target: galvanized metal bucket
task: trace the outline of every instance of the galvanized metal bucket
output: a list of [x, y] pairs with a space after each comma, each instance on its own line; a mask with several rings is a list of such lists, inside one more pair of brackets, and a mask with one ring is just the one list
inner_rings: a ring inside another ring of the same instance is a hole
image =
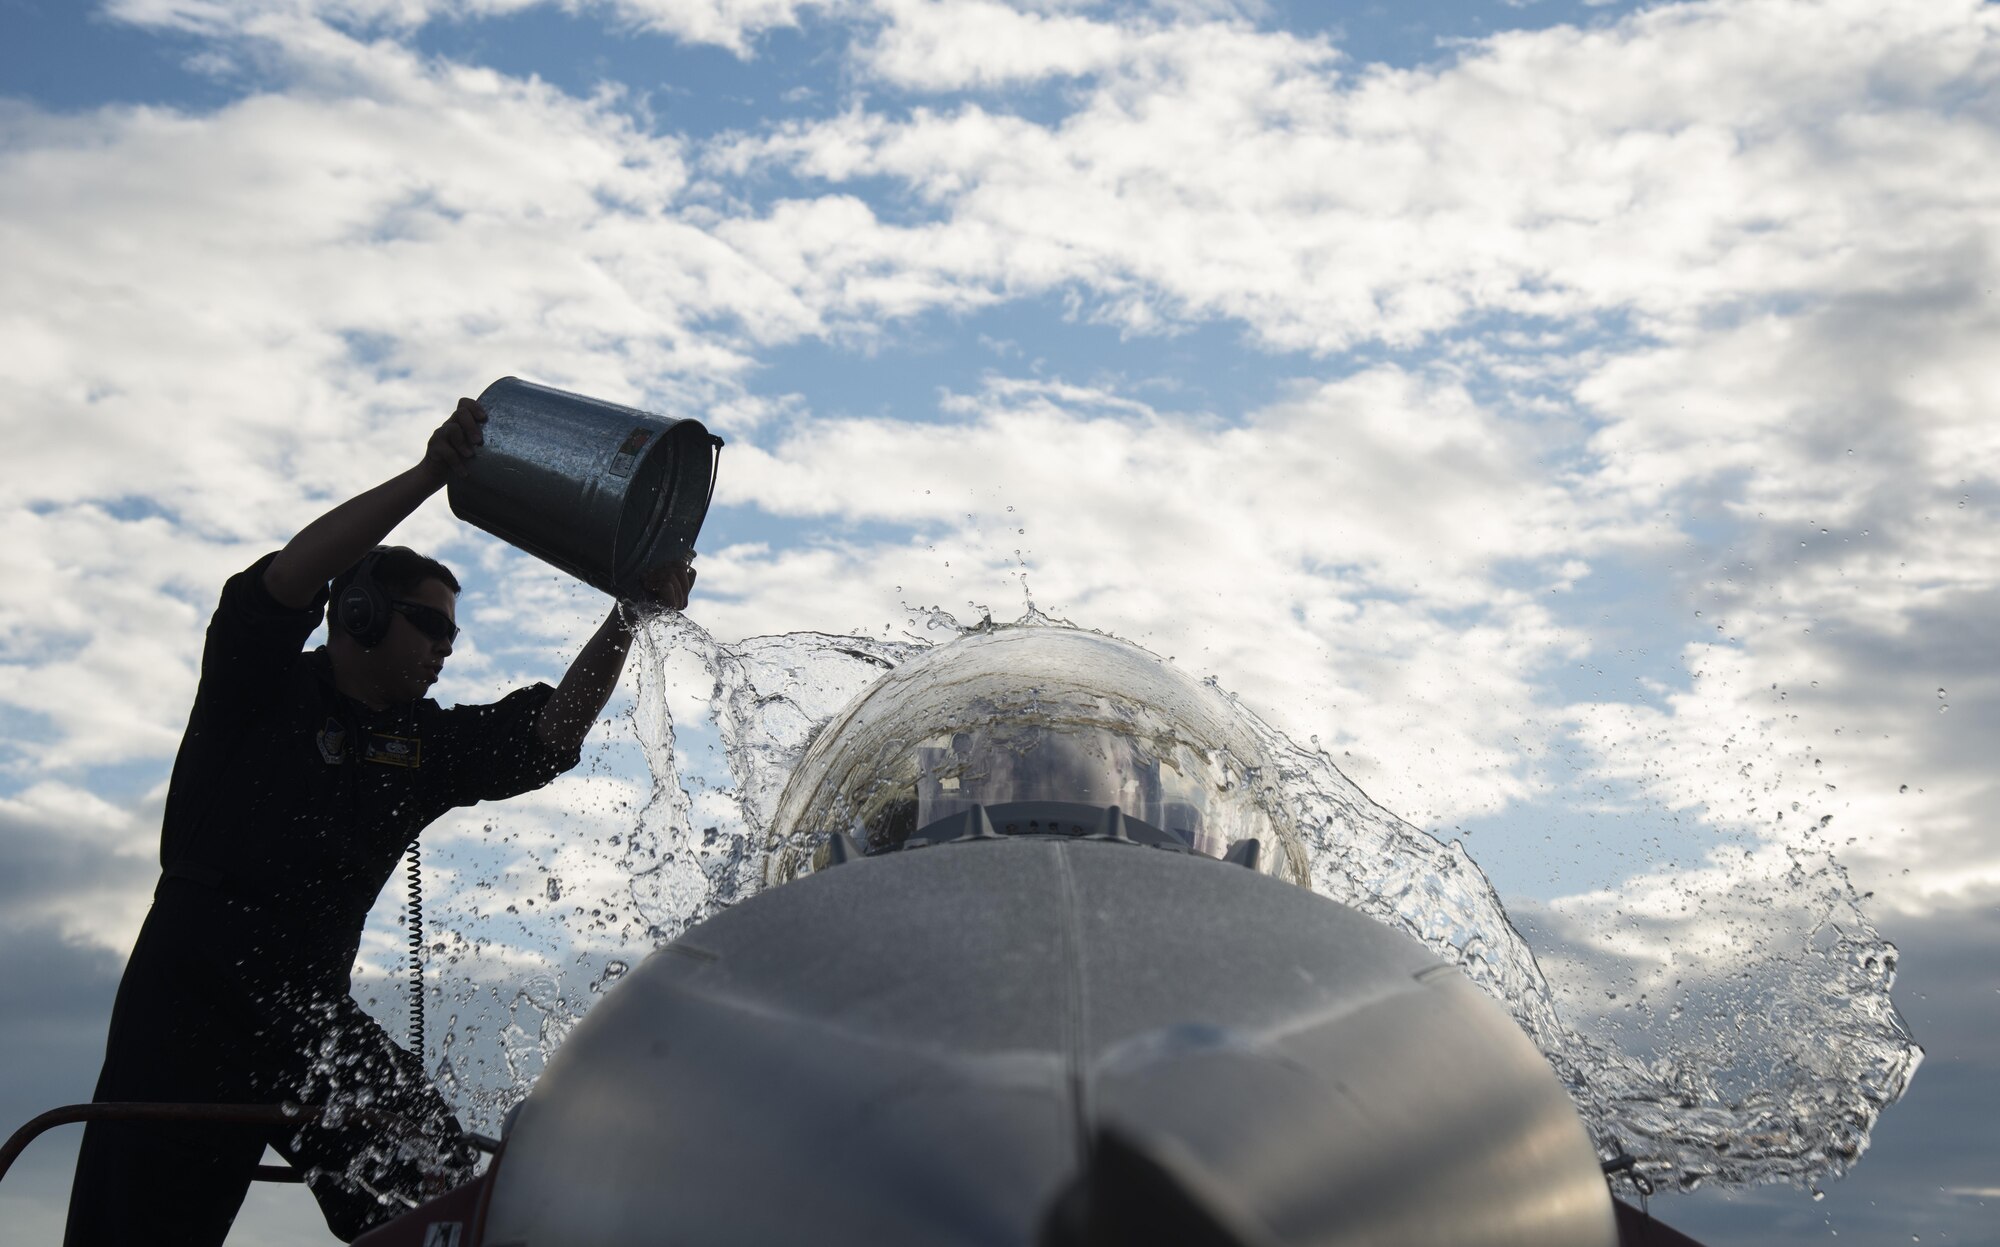
[[615, 596], [634, 597], [650, 570], [688, 561], [712, 498], [722, 442], [695, 419], [676, 420], [505, 376], [488, 387], [478, 398], [488, 415], [483, 444], [463, 477], [448, 485], [449, 504], [456, 516]]

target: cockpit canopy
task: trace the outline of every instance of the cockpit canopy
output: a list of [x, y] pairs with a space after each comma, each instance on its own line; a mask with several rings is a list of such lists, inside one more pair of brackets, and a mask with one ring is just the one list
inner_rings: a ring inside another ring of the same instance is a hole
[[1296, 860], [1256, 795], [1262, 753], [1233, 707], [1214, 688], [1195, 682], [1140, 647], [1095, 633], [1066, 627], [1020, 626], [972, 634], [919, 655], [887, 674], [822, 730], [795, 771], [777, 809], [772, 881], [798, 874], [815, 842], [834, 832], [847, 833], [872, 854], [899, 848], [920, 830], [979, 807], [1041, 801], [1119, 807], [1123, 815], [1170, 833], [1184, 848], [1217, 858], [1244, 839], [1259, 840], [1262, 868], [1290, 876]]
[[1220, 857], [1230, 845], [1222, 821], [1205, 818], [1209, 795], [1195, 778], [1149, 754], [1143, 743], [1113, 730], [1093, 725], [996, 724], [933, 738], [916, 747], [914, 796], [884, 809], [883, 816], [866, 827], [866, 845], [872, 852], [899, 845], [917, 830], [972, 809], [1028, 802], [1064, 802], [1097, 807], [1118, 806], [1125, 815], [1172, 833], [1191, 850]]

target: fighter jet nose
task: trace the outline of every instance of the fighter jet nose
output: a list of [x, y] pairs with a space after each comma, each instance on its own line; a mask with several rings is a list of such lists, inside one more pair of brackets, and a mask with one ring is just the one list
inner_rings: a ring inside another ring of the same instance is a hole
[[1011, 836], [1001, 833], [851, 860], [739, 903], [647, 960], [583, 1020], [547, 1068], [496, 1167], [485, 1242], [599, 1247], [678, 1243], [970, 1244], [1064, 1247], [1150, 1243], [1606, 1246], [1614, 1241], [1611, 1202], [1588, 1137], [1549, 1065], [1502, 1009], [1411, 940], [1311, 892], [1226, 862], [1104, 838]]

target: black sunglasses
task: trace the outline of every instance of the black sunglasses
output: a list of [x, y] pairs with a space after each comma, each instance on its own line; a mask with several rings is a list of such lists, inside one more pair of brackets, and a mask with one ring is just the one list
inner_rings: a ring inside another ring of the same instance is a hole
[[391, 609], [407, 618], [414, 627], [429, 639], [448, 643], [455, 640], [460, 630], [453, 620], [443, 612], [423, 604], [402, 600], [392, 600], [389, 604]]

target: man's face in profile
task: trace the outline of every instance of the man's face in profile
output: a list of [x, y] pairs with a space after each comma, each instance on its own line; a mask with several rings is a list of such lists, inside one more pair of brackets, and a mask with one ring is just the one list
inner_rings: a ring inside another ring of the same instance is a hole
[[364, 651], [362, 660], [372, 681], [394, 702], [406, 702], [422, 698], [439, 677], [445, 660], [453, 651], [453, 640], [444, 624], [454, 628], [456, 595], [440, 580], [426, 578], [410, 591], [389, 594], [391, 604], [389, 627], [383, 640], [372, 649]]

